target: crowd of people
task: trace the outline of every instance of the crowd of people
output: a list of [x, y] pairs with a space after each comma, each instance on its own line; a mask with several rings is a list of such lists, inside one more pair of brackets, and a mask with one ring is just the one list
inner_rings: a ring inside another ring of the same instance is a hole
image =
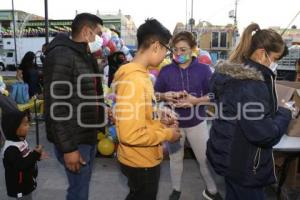
[[[119, 51], [108, 53], [108, 65], [104, 70], [104, 75], [95, 58], [108, 52], [102, 47], [104, 42], [112, 50], [109, 41], [103, 41], [104, 28], [102, 19], [93, 14], [81, 13], [76, 16], [72, 23], [71, 37], [63, 34], [56, 36], [47, 46], [43, 63], [43, 86], [40, 86], [39, 75], [34, 62], [34, 53], [29, 52], [24, 56], [17, 76], [29, 84], [29, 96], [42, 93], [45, 101], [45, 118], [47, 138], [52, 143], [57, 160], [63, 165], [68, 179], [67, 200], [87, 200], [89, 195], [89, 186], [96, 152], [97, 134], [109, 121], [114, 122], [119, 143], [117, 153], [120, 170], [127, 179], [129, 190], [126, 200], [155, 200], [159, 186], [160, 166], [163, 159], [163, 142], [167, 145], [170, 161], [170, 172], [172, 188], [168, 200], [180, 200], [185, 142], [188, 141], [199, 165], [199, 172], [204, 182], [203, 198], [209, 200], [265, 200], [264, 187], [275, 182], [272, 148], [281, 138], [286, 131], [295, 109], [278, 106], [275, 87], [275, 76], [276, 64], [287, 52], [286, 46], [280, 35], [271, 29], [260, 29], [259, 24], [250, 24], [243, 33], [240, 42], [227, 60], [217, 63], [213, 73], [209, 65], [201, 63], [195, 54], [197, 43], [193, 33], [186, 31], [180, 32], [172, 36], [169, 30], [155, 19], [148, 19], [137, 29], [137, 51], [134, 57], [130, 59], [119, 43]], [[31, 193], [36, 189], [37, 162], [48, 157], [41, 145], [30, 151], [26, 138], [29, 128], [27, 115], [18, 110], [10, 100], [1, 95], [1, 105], [7, 105], [2, 114], [2, 128], [6, 139], [3, 149], [7, 195], [13, 199], [32, 199]], [[113, 107], [106, 107], [103, 83], [112, 89], [115, 96]], [[221, 196], [214, 179], [214, 172], [225, 178], [225, 197]], [[171, 60], [156, 74], [149, 74], [149, 68], [158, 67], [167, 56]], [[207, 117], [207, 106], [214, 103], [215, 115], [209, 127]]]

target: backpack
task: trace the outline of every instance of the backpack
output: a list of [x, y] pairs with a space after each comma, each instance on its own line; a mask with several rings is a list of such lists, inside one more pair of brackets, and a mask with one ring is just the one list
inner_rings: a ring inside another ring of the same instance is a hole
[[24, 104], [29, 102], [29, 89], [28, 84], [21, 82], [16, 82], [11, 85], [11, 89], [10, 94], [11, 98], [18, 104]]

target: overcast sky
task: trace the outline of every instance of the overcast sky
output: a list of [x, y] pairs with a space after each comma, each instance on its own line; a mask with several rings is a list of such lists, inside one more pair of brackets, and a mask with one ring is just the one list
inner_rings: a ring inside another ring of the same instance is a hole
[[[49, 14], [49, 18], [54, 19], [73, 19], [76, 11], [81, 12], [88, 12], [96, 14], [97, 9], [100, 13], [107, 14], [109, 13], [116, 14], [120, 8], [122, 13], [127, 15], [131, 15], [136, 25], [139, 26], [146, 18], [153, 17], [162, 22], [172, 32], [177, 22], [181, 22], [185, 23], [186, 19], [186, 13], [190, 19], [191, 7], [191, 0], [48, 0]], [[263, 28], [274, 26], [286, 27], [300, 9], [300, 0], [239, 0], [237, 13], [239, 29], [242, 30], [251, 22], [256, 22]], [[228, 17], [229, 11], [233, 9], [235, 0], [194, 0], [194, 16], [196, 23], [200, 20], [205, 20], [217, 25], [225, 25], [234, 21]], [[44, 0], [14, 0], [15, 9], [44, 16]], [[12, 4], [12, 0], [1, 0], [0, 9], [11, 9]], [[298, 16], [293, 24], [300, 28], [300, 16]]]

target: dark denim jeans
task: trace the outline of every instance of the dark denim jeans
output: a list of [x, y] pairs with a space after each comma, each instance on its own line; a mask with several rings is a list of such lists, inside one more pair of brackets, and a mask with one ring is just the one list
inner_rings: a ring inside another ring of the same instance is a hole
[[[89, 185], [91, 177], [93, 165], [93, 162], [95, 158], [96, 152], [96, 145], [80, 145], [79, 144], [78, 149], [81, 155], [86, 162], [87, 164], [81, 167], [81, 168], [79, 173], [74, 173], [70, 171], [66, 168], [65, 169], [69, 184], [68, 190], [67, 191], [67, 195], [66, 199], [69, 200], [88, 200], [89, 190]], [[56, 147], [55, 148], [55, 153], [57, 158], [60, 163], [64, 165], [63, 153]]]
[[120, 163], [122, 173], [126, 176], [128, 180], [128, 184], [130, 191], [126, 198], [126, 200], [156, 200], [160, 175], [160, 165], [150, 168], [135, 168], [124, 165]]

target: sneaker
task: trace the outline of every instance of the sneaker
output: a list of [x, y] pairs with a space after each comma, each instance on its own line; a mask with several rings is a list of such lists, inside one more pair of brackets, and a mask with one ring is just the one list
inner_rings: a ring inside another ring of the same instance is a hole
[[207, 200], [223, 200], [223, 199], [219, 193], [217, 192], [216, 194], [212, 194], [206, 189], [205, 189], [202, 194], [203, 194], [204, 199]]
[[169, 197], [169, 200], [179, 200], [181, 193], [180, 191], [173, 190]]

